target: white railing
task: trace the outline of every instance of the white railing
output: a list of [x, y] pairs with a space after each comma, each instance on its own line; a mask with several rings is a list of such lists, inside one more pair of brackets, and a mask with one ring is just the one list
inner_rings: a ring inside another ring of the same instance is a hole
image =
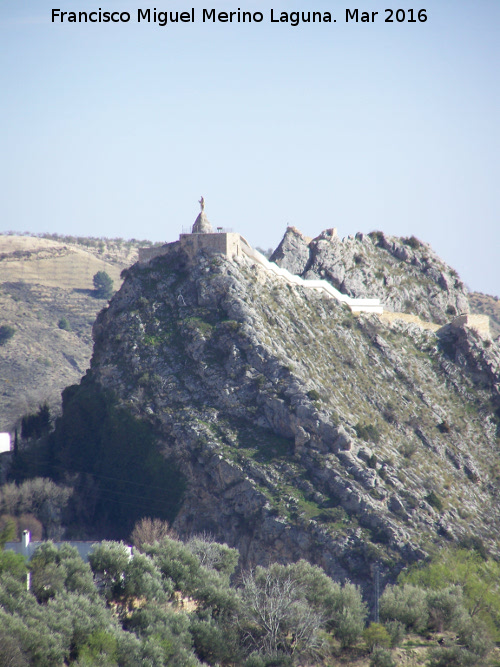
[[337, 300], [348, 305], [353, 312], [360, 312], [383, 313], [383, 307], [378, 299], [373, 299], [353, 298], [340, 292], [325, 280], [307, 280], [295, 275], [271, 262], [263, 255], [250, 246], [250, 244], [240, 235], [242, 251], [247, 255], [269, 271], [285, 280], [290, 284], [299, 285], [306, 288], [313, 289], [324, 292], [328, 294]]

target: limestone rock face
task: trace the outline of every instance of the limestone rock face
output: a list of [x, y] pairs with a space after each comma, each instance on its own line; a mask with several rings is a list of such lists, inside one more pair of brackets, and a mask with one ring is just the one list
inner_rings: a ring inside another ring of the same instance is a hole
[[[384, 581], [391, 580], [406, 563], [424, 557], [428, 544], [475, 535], [495, 551], [500, 523], [495, 474], [500, 383], [500, 350], [494, 342], [487, 347], [474, 331], [449, 329], [440, 336], [411, 324], [397, 323], [390, 327], [374, 315], [353, 316], [347, 308], [320, 293], [291, 286], [243, 258], [234, 261], [201, 254], [189, 265], [179, 246], [172, 244], [170, 252], [129, 270], [122, 287], [94, 325], [94, 352], [87, 380], [115, 393], [121, 407], [155, 428], [158, 449], [178, 465], [188, 482], [174, 526], [181, 536], [206, 531], [242, 552], [241, 566], [308, 559], [339, 580], [350, 579], [370, 588], [370, 564], [381, 562]], [[341, 242], [329, 233], [310, 244], [311, 273], [342, 277], [339, 256], [393, 256], [407, 247], [399, 242], [389, 252], [369, 238]], [[280, 251], [284, 259], [294, 243], [305, 258], [303, 239], [290, 229]], [[409, 266], [416, 255], [408, 248]], [[430, 503], [440, 497], [442, 508]], [[340, 283], [350, 284], [345, 274]]]
[[277, 263], [280, 267], [284, 268], [294, 274], [299, 275], [303, 274], [309, 261], [310, 253], [308, 242], [301, 232], [294, 227], [288, 227], [286, 232], [282, 240], [270, 258], [270, 261]]
[[469, 312], [468, 294], [466, 288], [454, 270], [443, 262], [428, 245], [415, 238], [400, 238], [388, 236], [381, 232], [374, 232], [368, 235], [361, 234], [341, 240], [330, 230], [326, 230], [308, 244], [298, 230], [289, 228], [272, 258], [277, 264], [306, 279], [325, 279], [340, 291], [353, 297], [366, 298], [379, 298], [387, 310], [417, 315], [426, 320], [442, 324], [449, 322], [454, 316]]

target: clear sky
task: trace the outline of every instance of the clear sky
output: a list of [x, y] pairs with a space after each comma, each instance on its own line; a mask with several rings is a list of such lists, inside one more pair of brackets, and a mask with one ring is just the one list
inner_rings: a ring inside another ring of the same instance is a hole
[[[472, 289], [500, 296], [499, 156], [500, 152], [500, 0], [420, 0], [421, 4], [368, 0], [358, 9], [379, 12], [373, 23], [345, 23], [346, 8], [355, 9], [356, 3], [307, 0], [222, 0], [217, 4], [171, 0], [149, 4], [137, 0], [0, 0], [0, 227], [5, 230], [148, 239], [170, 241], [195, 220], [201, 194], [211, 223], [241, 232], [254, 246], [275, 246], [290, 223], [311, 237], [334, 225], [342, 236], [379, 229], [391, 234], [414, 235], [430, 243]], [[52, 10], [88, 11], [129, 11], [129, 23], [51, 23]], [[261, 23], [202, 23], [202, 8], [229, 11], [239, 8], [265, 15]], [[161, 25], [136, 21], [138, 8], [162, 11], [195, 10], [195, 22]], [[270, 23], [271, 7], [276, 18], [283, 11], [330, 11], [337, 23]], [[426, 9], [427, 22], [385, 23], [385, 8]]]

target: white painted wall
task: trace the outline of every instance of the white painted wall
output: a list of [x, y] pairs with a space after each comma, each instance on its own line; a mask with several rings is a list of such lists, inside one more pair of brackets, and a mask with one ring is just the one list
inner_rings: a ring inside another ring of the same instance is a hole
[[371, 299], [353, 298], [340, 292], [325, 280], [307, 280], [295, 275], [271, 262], [259, 252], [252, 248], [244, 238], [240, 236], [243, 252], [262, 266], [267, 270], [284, 279], [289, 283], [324, 292], [339, 301], [347, 304], [353, 312], [360, 312], [383, 313], [383, 308], [379, 299]]
[[11, 438], [10, 433], [7, 433], [4, 432], [0, 433], [0, 453], [9, 452], [11, 449]]

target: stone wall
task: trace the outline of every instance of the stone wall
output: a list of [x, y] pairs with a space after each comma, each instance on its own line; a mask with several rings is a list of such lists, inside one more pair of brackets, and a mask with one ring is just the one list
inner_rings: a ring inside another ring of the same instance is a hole
[[264, 269], [285, 280], [290, 284], [299, 285], [306, 288], [324, 292], [338, 301], [347, 304], [353, 312], [361, 312], [382, 313], [384, 309], [379, 299], [357, 298], [353, 298], [340, 292], [328, 282], [324, 280], [312, 280], [306, 279], [291, 273], [287, 270], [268, 260], [260, 253], [251, 247], [243, 237], [240, 237], [242, 252], [261, 265]]
[[464, 314], [455, 318], [451, 323], [451, 327], [460, 328], [467, 327], [476, 331], [481, 335], [487, 338], [491, 337], [489, 322], [489, 318], [487, 315], [473, 314]]
[[241, 255], [240, 235], [236, 233], [225, 233], [203, 234], [181, 234], [179, 242], [183, 250], [187, 253], [190, 258], [194, 258], [200, 250], [207, 252], [219, 253], [224, 255], [229, 258]]
[[175, 242], [162, 245], [163, 246], [158, 246], [139, 248], [138, 253], [138, 260], [140, 264], [146, 263], [153, 259], [153, 258], [167, 254], [173, 246], [177, 246], [179, 242]]
[[[194, 259], [200, 250], [207, 252], [220, 253], [231, 259], [238, 256], [245, 255], [259, 264], [266, 270], [285, 280], [289, 283], [325, 292], [337, 300], [347, 304], [354, 313], [370, 312], [379, 314], [385, 321], [392, 322], [399, 319], [416, 324], [423, 328], [435, 331], [439, 329], [440, 325], [424, 321], [416, 315], [384, 311], [379, 299], [352, 298], [342, 293], [325, 280], [306, 280], [271, 262], [255, 249], [238, 233], [226, 232], [217, 233], [191, 233], [181, 234], [178, 242], [172, 243], [157, 247], [139, 249], [139, 262], [145, 263], [158, 256], [167, 254], [175, 246], [180, 245], [190, 258]], [[466, 314], [455, 318], [451, 324], [456, 327], [466, 326], [475, 330], [485, 337], [490, 338], [489, 316]]]

